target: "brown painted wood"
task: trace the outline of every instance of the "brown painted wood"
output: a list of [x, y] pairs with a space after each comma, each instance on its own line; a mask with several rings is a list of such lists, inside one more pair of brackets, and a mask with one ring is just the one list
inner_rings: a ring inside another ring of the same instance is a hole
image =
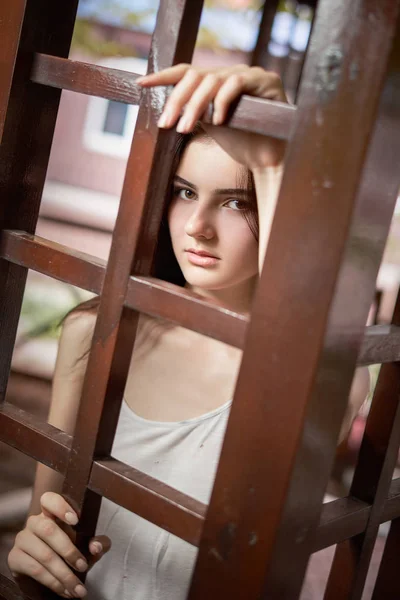
[[[2, 201], [0, 211], [0, 228], [20, 229], [33, 234], [36, 225], [42, 190], [44, 183], [60, 95], [60, 90], [36, 86], [29, 81], [31, 67], [35, 52], [44, 52], [64, 56], [68, 54], [73, 28], [77, 4], [77, 0], [62, 4], [62, 9], [50, 0], [27, 0], [25, 16], [20, 38], [20, 44], [15, 65], [9, 104], [0, 151], [0, 194]], [[26, 269], [1, 260], [0, 271], [0, 353], [2, 357], [0, 365], [0, 403], [4, 398], [26, 277]], [[6, 4], [13, 4], [12, 0], [6, 0]]]
[[[292, 105], [243, 95], [237, 104], [228, 115], [224, 125], [241, 130], [267, 135], [280, 139], [286, 140], [290, 139], [296, 122], [297, 108]], [[212, 107], [210, 105], [202, 121], [203, 123], [212, 123]]]
[[0, 144], [1, 142], [11, 87], [20, 34], [25, 11], [26, 0], [16, 0], [13, 2], [2, 2], [0, 6], [0, 55], [1, 59], [0, 64]]
[[67, 247], [55, 242], [24, 232], [5, 230], [0, 235], [0, 256], [10, 262], [39, 272], [56, 279], [95, 293], [100, 294], [103, 282], [106, 262], [99, 258]]
[[[149, 315], [162, 318], [242, 349], [249, 319], [246, 315], [229, 311], [215, 302], [208, 301], [181, 287], [150, 277], [130, 276], [125, 306]], [[0, 242], [0, 257], [15, 264], [31, 269], [78, 287], [100, 294], [104, 277], [105, 261], [83, 252], [79, 252], [52, 241], [22, 232], [6, 230], [1, 233]], [[365, 328], [364, 336], [357, 362], [359, 366], [381, 363], [387, 363], [400, 360], [400, 328], [393, 325], [378, 325]], [[193, 313], [193, 304], [197, 305]]]
[[[232, 312], [216, 302], [210, 302], [190, 291], [173, 284], [150, 277], [131, 276], [129, 280], [125, 306], [152, 316], [162, 318], [237, 347], [242, 347], [248, 322], [248, 315]], [[0, 256], [13, 263], [36, 271], [100, 295], [106, 266], [106, 262], [91, 255], [73, 250], [55, 242], [22, 232], [5, 230], [0, 235]]]
[[130, 104], [139, 104], [141, 95], [141, 88], [134, 83], [139, 74], [122, 70], [100, 66], [88, 63], [41, 54], [36, 54], [31, 75], [31, 80], [36, 83], [57, 88], [95, 96]]
[[[337, 598], [349, 598], [356, 600], [361, 598], [378, 530], [382, 508], [387, 494], [396, 460], [400, 441], [400, 411], [398, 404], [400, 389], [400, 373], [398, 363], [384, 365], [380, 372], [378, 383], [370, 412], [351, 490], [353, 496], [373, 504], [368, 527], [365, 534], [338, 546], [326, 590], [326, 600]], [[365, 220], [372, 219], [376, 228], [374, 238], [376, 249], [378, 242], [378, 233], [383, 237], [379, 244], [383, 247], [387, 234], [392, 210], [389, 210], [390, 196], [395, 200], [399, 184], [397, 165], [392, 153], [400, 150], [397, 133], [392, 124], [400, 119], [400, 111], [392, 96], [399, 94], [400, 50], [400, 27], [398, 27], [390, 63], [389, 74], [382, 99], [379, 118], [372, 147], [375, 145], [374, 176], [375, 181], [380, 174], [379, 184], [382, 201], [380, 208], [383, 214], [388, 211], [388, 222], [386, 227], [373, 211], [376, 201], [373, 195], [373, 181], [370, 173], [370, 185], [366, 187]], [[393, 318], [393, 325], [398, 326], [400, 322], [400, 308], [398, 299]], [[343, 564], [347, 564], [347, 570], [343, 573]], [[368, 293], [372, 297], [372, 285]], [[369, 264], [371, 260], [371, 252], [368, 256]]]
[[130, 280], [125, 305], [155, 317], [160, 317], [168, 321], [224, 342], [232, 346], [241, 348], [243, 346], [249, 319], [248, 315], [231, 311], [216, 301], [210, 302], [190, 291], [175, 285], [149, 277], [132, 276]]
[[363, 532], [367, 526], [370, 513], [370, 505], [355, 498], [349, 497], [343, 497], [330, 502], [323, 505], [319, 524], [315, 538], [312, 551], [315, 552], [340, 542]]
[[0, 567], [0, 599], [9, 600], [56, 600], [60, 598], [60, 596], [53, 594], [50, 590], [39, 585], [34, 580], [27, 577], [22, 577], [18, 579], [18, 585], [12, 580], [8, 569], [4, 572]]
[[[360, 306], [347, 340], [351, 340], [350, 349], [341, 356], [342, 346], [332, 345], [338, 332], [337, 305], [330, 315], [331, 300], [346, 253], [346, 240], [351, 222], [354, 200], [379, 100], [395, 25], [397, 6], [391, 2], [376, 4], [369, 1], [352, 4], [321, 0], [300, 91], [296, 126], [288, 152], [285, 172], [262, 276], [255, 299], [236, 391], [189, 598], [193, 600], [225, 594], [232, 598], [295, 598], [299, 594], [321, 509], [323, 493], [328, 479], [367, 313], [365, 306]], [[355, 60], [361, 75], [354, 79]], [[337, 57], [337, 67], [325, 69]], [[346, 299], [354, 300], [349, 285]], [[309, 407], [307, 428], [302, 432]], [[288, 492], [290, 503], [284, 505]], [[240, 436], [240, 453], [236, 443]]]
[[[200, 536], [206, 510], [202, 504], [107, 456], [110, 452], [138, 318], [127, 307], [175, 322], [242, 348], [249, 318], [209, 304], [180, 288], [149, 277], [169, 171], [168, 157], [175, 133], [157, 131], [155, 124], [165, 97], [165, 90], [145, 90], [128, 169], [109, 263], [33, 236], [59, 94], [52, 86], [138, 103], [139, 98], [133, 75], [53, 57], [68, 38], [49, 44], [56, 18], [50, 3], [29, 1], [26, 23], [30, 23], [28, 46], [23, 34], [0, 163], [4, 197], [11, 200], [2, 218], [3, 227], [26, 231], [3, 231], [0, 243], [2, 262], [0, 297], [0, 331], [5, 359], [2, 373], [3, 389], [27, 267], [96, 292], [103, 291], [75, 439], [5, 403], [0, 413], [0, 438], [68, 476], [64, 492], [82, 513], [80, 534], [93, 533], [101, 494], [196, 545], [200, 543], [200, 558], [191, 598], [297, 598], [309, 553], [356, 536], [373, 541], [379, 522], [400, 516], [400, 483], [389, 478], [396, 455], [400, 426], [382, 401], [371, 434], [379, 443], [391, 436], [387, 452], [363, 450], [364, 469], [352, 489], [353, 495], [320, 508], [355, 363], [398, 360], [398, 326], [363, 329], [397, 191], [397, 139], [391, 132], [397, 114], [395, 78], [386, 86], [369, 154], [365, 154], [384, 72], [384, 64], [398, 3], [365, 1], [352, 6], [342, 0], [333, 3], [323, 0], [297, 108], [244, 97], [230, 118], [229, 126], [293, 140], [266, 264], [258, 292], [228, 434], [202, 542]], [[152, 46], [151, 69], [189, 60], [202, 3], [163, 2]], [[375, 597], [383, 599], [394, 572], [393, 551], [398, 552], [397, 525], [393, 526]], [[398, 365], [386, 366], [380, 396], [393, 399], [397, 390], [386, 374], [397, 373]], [[346, 572], [362, 581], [370, 555], [364, 550], [363, 566], [345, 560]], [[0, 574], [0, 596], [22, 599], [15, 586]], [[46, 113], [46, 124], [24, 121], [23, 103], [32, 98], [29, 115]], [[37, 43], [41, 10], [48, 20], [42, 46]], [[345, 58], [335, 65], [337, 46], [328, 54], [330, 39], [342, 50]], [[364, 173], [352, 216], [352, 207], [365, 155]], [[31, 135], [29, 148], [22, 148], [22, 133]], [[371, 476], [378, 491], [370, 492]], [[17, 128], [13, 139], [11, 124]]]
[[197, 545], [200, 538], [206, 509], [205, 505], [167, 485], [115, 459], [94, 461], [89, 483], [89, 488], [96, 493], [105, 497], [192, 544]]
[[400, 360], [400, 328], [393, 325], [377, 325], [365, 328], [365, 334], [358, 359], [358, 365], [370, 365], [374, 364], [395, 362]]
[[389, 521], [395, 519], [399, 516], [400, 512], [400, 477], [392, 481], [389, 492], [388, 497], [385, 503], [385, 506], [382, 512], [382, 522]]
[[[114, 232], [84, 384], [69, 466], [64, 485], [64, 493], [81, 514], [78, 534], [84, 539], [94, 532], [101, 497], [87, 490], [93, 458], [110, 455], [136, 331], [137, 316], [124, 307], [130, 274], [148, 275], [151, 271], [157, 231], [161, 220], [173, 156], [172, 149], [175, 138], [174, 132], [160, 131], [156, 124], [166, 96], [160, 88], [143, 92], [135, 134], [128, 163], [118, 216]], [[149, 62], [149, 70], [158, 70], [178, 62], [190, 61], [202, 8], [202, 2], [197, 0], [191, 3], [167, 1], [160, 4]]]
[[384, 551], [380, 565], [372, 599], [373, 600], [397, 600], [400, 595], [400, 585], [398, 580], [400, 545], [400, 519], [397, 512], [397, 518], [392, 521], [389, 533], [387, 537]]
[[6, 443], [20, 451], [45, 464], [58, 472], [65, 473], [70, 450], [71, 440], [70, 436], [54, 427], [42, 421], [37, 417], [22, 409], [16, 407], [8, 403], [3, 403], [0, 408], [0, 440]]
[[[169, 530], [194, 545], [198, 545], [206, 507], [195, 500], [138, 471], [114, 459], [94, 461], [89, 484], [91, 490], [133, 511], [150, 521]], [[65, 474], [71, 443], [71, 436], [42, 421], [27, 412], [6, 403], [1, 408], [2, 418], [0, 422], [0, 440], [29, 455], [60, 473]], [[317, 551], [338, 542], [361, 533], [365, 530], [370, 514], [370, 505], [355, 498], [349, 497], [336, 500], [324, 505], [313, 550]], [[385, 502], [381, 517], [381, 522], [391, 519], [400, 512], [400, 480], [395, 480], [391, 486], [389, 497]], [[183, 519], [175, 519], [169, 515], [180, 511]], [[147, 499], [155, 496], [157, 502], [152, 506]], [[178, 524], [178, 530], [168, 523], [172, 520]]]
[[[300, 587], [301, 559], [306, 566], [308, 551], [312, 544], [312, 527], [303, 540], [287, 548], [286, 539], [291, 537], [296, 538], [296, 530], [301, 531], [307, 521], [319, 511], [335, 456], [337, 440], [346, 407], [356, 359], [362, 340], [366, 320], [374, 294], [376, 278], [383, 254], [397, 198], [400, 179], [395, 156], [400, 150], [399, 140], [394, 125], [399, 119], [399, 108], [393, 100], [398, 94], [398, 72], [399, 59], [396, 40], [389, 62], [389, 69], [379, 103], [377, 116], [356, 194], [354, 209], [341, 265], [331, 304], [323, 348], [319, 363], [319, 374], [306, 417], [307, 423], [297, 456], [285, 513], [286, 524], [280, 531], [280, 570], [276, 580], [285, 576], [295, 588]], [[391, 51], [386, 19], [391, 19], [392, 37], [396, 29], [396, 14], [389, 12], [396, 7], [390, 3], [388, 13], [381, 4], [382, 12], [370, 13], [368, 1], [363, 12], [364, 28], [379, 47], [378, 36], [385, 38], [388, 44], [385, 49]], [[362, 49], [357, 43], [353, 48], [356, 58]], [[284, 569], [284, 556], [290, 565], [289, 569]], [[340, 144], [341, 134], [337, 133], [336, 142]], [[340, 151], [336, 147], [335, 153], [338, 157]], [[325, 471], [325, 480], [321, 475]]]
[[341, 598], [361, 598], [384, 506], [397, 458], [400, 441], [400, 409], [399, 405], [400, 389], [400, 365], [396, 363], [383, 366], [380, 373], [364, 436], [354, 477], [350, 492], [352, 496], [372, 504], [367, 527], [363, 533], [337, 546], [333, 563], [325, 595], [326, 600]]
[[[139, 104], [141, 95], [141, 88], [135, 85], [135, 80], [139, 75], [121, 70], [103, 67], [87, 63], [38, 54], [35, 58], [31, 77], [32, 81], [44, 85], [90, 95], [94, 95], [108, 99], [131, 104]], [[287, 104], [265, 100], [244, 95], [239, 101], [226, 122], [231, 127], [284, 139], [289, 139], [293, 128], [296, 112], [296, 107]], [[212, 106], [210, 105], [203, 120], [206, 123], [211, 123], [212, 115]]]
[[33, 597], [23, 593], [15, 582], [11, 578], [10, 573], [2, 573], [0, 570], [0, 600], [38, 600]]

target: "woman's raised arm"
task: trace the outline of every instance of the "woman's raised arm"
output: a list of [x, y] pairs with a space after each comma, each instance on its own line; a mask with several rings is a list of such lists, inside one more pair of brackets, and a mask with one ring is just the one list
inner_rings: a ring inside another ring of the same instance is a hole
[[[168, 99], [158, 123], [159, 127], [168, 128], [177, 125], [177, 132], [188, 133], [192, 131], [197, 121], [201, 118], [210, 102], [214, 104], [213, 125], [222, 125], [225, 119], [230, 105], [243, 93], [266, 99], [282, 102], [287, 102], [281, 80], [276, 73], [268, 72], [261, 68], [242, 65], [209, 69], [201, 69], [188, 64], [180, 64], [173, 67], [137, 79], [136, 83], [144, 87], [167, 85], [175, 85]], [[203, 125], [206, 130], [233, 159], [249, 168], [253, 173], [255, 181], [259, 216], [259, 271], [262, 268], [281, 180], [282, 166], [286, 143], [281, 140], [228, 128]]]

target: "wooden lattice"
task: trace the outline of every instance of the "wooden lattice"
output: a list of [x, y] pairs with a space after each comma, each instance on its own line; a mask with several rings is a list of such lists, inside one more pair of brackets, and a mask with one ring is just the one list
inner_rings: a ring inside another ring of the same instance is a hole
[[[73, 437], [4, 402], [0, 410], [0, 439], [66, 476], [63, 492], [82, 514], [78, 532], [85, 536], [93, 534], [102, 495], [200, 548], [188, 599], [284, 600], [298, 598], [310, 553], [338, 542], [325, 599], [360, 599], [379, 524], [393, 519], [374, 593], [374, 600], [400, 598], [400, 582], [396, 570], [400, 535], [400, 480], [391, 480], [400, 442], [399, 397], [400, 385], [399, 302], [390, 327], [364, 327], [399, 188], [400, 47], [397, 0], [319, 0], [295, 107], [243, 96], [229, 120], [229, 126], [289, 140], [284, 175], [264, 267], [249, 320], [194, 297], [187, 291], [151, 277], [152, 261], [171, 165], [175, 131], [160, 131], [156, 125], [167, 91], [140, 90], [134, 74], [67, 60], [78, 0], [2, 0], [0, 7], [0, 221], [0, 398], [4, 399], [27, 271], [31, 269], [102, 295], [75, 432]], [[140, 312], [158, 316], [245, 350], [210, 505], [205, 505], [109, 457]], [[61, 88], [140, 106], [108, 264], [34, 235], [60, 97]], [[383, 363], [350, 495], [322, 506], [322, 502], [356, 364]], [[202, 9], [201, 0], [162, 0], [152, 41], [149, 72], [191, 60]], [[257, 52], [267, 40], [277, 2], [266, 0]], [[0, 574], [0, 597], [10, 600], [25, 597], [7, 573]], [[54, 597], [42, 591], [31, 597]]]

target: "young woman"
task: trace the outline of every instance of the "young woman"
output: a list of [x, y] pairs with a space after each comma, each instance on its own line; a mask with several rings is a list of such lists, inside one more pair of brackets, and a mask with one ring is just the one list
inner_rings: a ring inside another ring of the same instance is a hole
[[[201, 128], [196, 124], [210, 101], [214, 102], [213, 125], [223, 124], [230, 103], [243, 93], [286, 102], [279, 77], [260, 68], [242, 66], [205, 70], [182, 64], [139, 79], [141, 86], [175, 85], [158, 123], [161, 128], [175, 127], [183, 135], [179, 142], [165, 223], [162, 229], [161, 258], [172, 257], [173, 278], [194, 291], [235, 311], [248, 312], [264, 257], [281, 178], [284, 142], [256, 135], [212, 126]], [[241, 356], [239, 350], [191, 331], [141, 316], [113, 450], [113, 456], [203, 502], [208, 503]], [[55, 519], [74, 526], [79, 517], [59, 494], [62, 483], [60, 475], [39, 464], [30, 514], [25, 529], [18, 534], [8, 559], [10, 570], [17, 576], [27, 574], [64, 597], [89, 597], [94, 599], [179, 600], [186, 598], [196, 553], [196, 548], [106, 500], [102, 503], [97, 536], [88, 544], [92, 558], [88, 563]], [[73, 432], [96, 312], [87, 307], [73, 312], [65, 321], [59, 347], [49, 422], [69, 433]], [[368, 373], [363, 369], [356, 372], [349, 403], [349, 414], [341, 434], [348, 428], [368, 392]], [[84, 586], [76, 576], [76, 571], [86, 572], [95, 561]]]

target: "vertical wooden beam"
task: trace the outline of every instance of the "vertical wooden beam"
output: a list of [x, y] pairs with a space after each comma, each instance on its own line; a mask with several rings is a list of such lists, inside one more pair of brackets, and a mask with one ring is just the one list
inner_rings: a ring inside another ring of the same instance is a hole
[[267, 66], [268, 50], [268, 45], [270, 40], [273, 23], [278, 6], [280, 0], [266, 0], [262, 9], [262, 15], [257, 39], [251, 58], [250, 64], [253, 66], [261, 66], [265, 68]]
[[[338, 428], [341, 424], [344, 406], [347, 402], [347, 393], [343, 393], [342, 386], [351, 383], [358, 348], [369, 309], [374, 297], [375, 283], [385, 246], [397, 198], [400, 181], [397, 158], [400, 148], [400, 141], [395, 125], [400, 117], [400, 108], [394, 99], [400, 94], [397, 74], [400, 67], [399, 38], [396, 34], [387, 76], [378, 111], [378, 115], [363, 171], [361, 183], [358, 190], [350, 231], [330, 310], [323, 352], [320, 361], [321, 376], [307, 413], [307, 425], [296, 460], [293, 479], [286, 504], [284, 523], [280, 535], [282, 552], [286, 555], [289, 566], [276, 577], [280, 579], [286, 576], [294, 586], [300, 574], [302, 560], [307, 561], [307, 552], [303, 549], [311, 543], [312, 531], [288, 551], [284, 541], [296, 523], [308, 522], [312, 514], [319, 514], [328, 476], [332, 469]], [[324, 449], [310, 451], [310, 431], [317, 432], [324, 444]], [[298, 489], [299, 481], [305, 490], [312, 488], [315, 496], [305, 494], [302, 499]], [[326, 472], [326, 481], [316, 474]]]
[[[361, 598], [380, 522], [380, 517], [384, 503], [387, 497], [396, 460], [400, 438], [400, 415], [398, 406], [400, 389], [400, 366], [396, 363], [383, 365], [381, 369], [363, 440], [351, 489], [350, 495], [373, 505], [366, 532], [337, 546], [324, 600], [347, 598], [354, 600]], [[386, 215], [388, 204], [394, 206], [399, 188], [398, 162], [396, 158], [400, 150], [400, 142], [396, 125], [400, 118], [400, 108], [396, 99], [400, 93], [399, 77], [400, 71], [400, 29], [398, 28], [392, 52], [387, 80], [382, 98], [379, 116], [372, 146], [371, 159], [367, 162], [363, 187], [366, 200], [364, 210], [366, 221], [364, 231], [369, 231], [370, 245], [383, 247], [389, 224], [383, 226], [383, 220], [388, 220]], [[398, 298], [393, 317], [393, 324], [398, 326], [400, 322], [400, 299]], [[366, 250], [364, 254], [364, 273], [373, 259], [372, 246], [370, 252]], [[361, 293], [358, 302], [363, 301]], [[372, 297], [370, 289], [367, 297]], [[381, 198], [378, 206], [376, 199]]]
[[397, 600], [400, 596], [400, 580], [398, 576], [399, 572], [400, 538], [400, 516], [392, 521], [388, 536], [386, 542], [373, 593], [372, 600]]
[[0, 6], [0, 144], [1, 142], [11, 86], [20, 35], [25, 10], [26, 0], [3, 0]]
[[[339, 302], [335, 305], [334, 327], [329, 327], [331, 302], [344, 261], [355, 199], [379, 101], [398, 13], [398, 3], [388, 1], [378, 4], [370, 0], [353, 3], [320, 1], [300, 91], [297, 123], [288, 152], [284, 177], [262, 275], [257, 291], [240, 373], [189, 597], [193, 600], [226, 596], [236, 600], [296, 598], [299, 593], [313, 537], [332, 460], [368, 311], [364, 304], [352, 314], [357, 316], [346, 339], [351, 351], [347, 353], [336, 316]], [[297, 496], [301, 517], [290, 511], [292, 522], [288, 528], [286, 508], [287, 495], [292, 501]], [[312, 458], [313, 483], [310, 487], [302, 478], [307, 455]], [[294, 554], [299, 566], [292, 583], [286, 568]], [[355, 303], [350, 284], [340, 302]], [[301, 469], [295, 457], [298, 449], [303, 449]], [[311, 406], [314, 418], [309, 424], [304, 421]], [[323, 416], [322, 427], [318, 427], [318, 413]], [[328, 425], [335, 403], [334, 418]], [[313, 510], [304, 510], [309, 502]]]
[[[59, 5], [50, 0], [27, 0], [19, 48], [17, 56], [0, 151], [0, 229], [20, 229], [34, 234], [44, 184], [61, 90], [38, 86], [29, 80], [35, 52], [42, 52], [64, 57], [68, 55], [77, 5], [77, 0]], [[24, 268], [13, 265], [5, 261], [0, 261], [0, 352], [2, 359], [0, 365], [0, 402], [4, 397], [27, 272]]]
[[[63, 492], [81, 514], [78, 534], [84, 539], [94, 532], [101, 498], [86, 490], [94, 457], [108, 455], [111, 449], [130, 362], [137, 324], [137, 314], [124, 308], [129, 278], [132, 273], [144, 275], [150, 274], [157, 233], [166, 196], [173, 156], [173, 148], [176, 137], [175, 131], [160, 131], [156, 125], [166, 99], [165, 90], [158, 88], [143, 91], [134, 138], [128, 163], [119, 211], [113, 237], [82, 395], [69, 464]], [[149, 71], [159, 70], [180, 62], [190, 62], [194, 47], [203, 4], [202, 0], [186, 1], [164, 0], [160, 5], [153, 37], [149, 62]]]

